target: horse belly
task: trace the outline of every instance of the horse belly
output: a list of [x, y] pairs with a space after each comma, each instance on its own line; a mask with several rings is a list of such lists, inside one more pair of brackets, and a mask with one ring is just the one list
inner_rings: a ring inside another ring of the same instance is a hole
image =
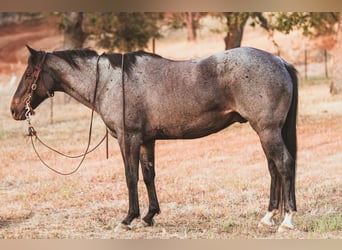
[[237, 113], [233, 111], [229, 110], [230, 111], [212, 112], [207, 112], [203, 114], [194, 117], [194, 116], [187, 117], [183, 120], [178, 120], [178, 124], [164, 124], [156, 128], [157, 139], [193, 139], [203, 137], [219, 131], [223, 129], [236, 122], [245, 122], [247, 121]]

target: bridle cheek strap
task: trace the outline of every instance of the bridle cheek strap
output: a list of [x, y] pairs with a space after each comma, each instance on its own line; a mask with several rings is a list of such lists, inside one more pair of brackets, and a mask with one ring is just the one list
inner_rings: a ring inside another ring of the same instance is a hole
[[[34, 115], [35, 112], [31, 106], [31, 100], [33, 93], [37, 88], [37, 83], [39, 79], [40, 75], [42, 71], [42, 68], [45, 62], [47, 54], [48, 53], [44, 52], [43, 57], [38, 66], [34, 66], [35, 68], [34, 72], [33, 73], [33, 80], [28, 90], [28, 95], [25, 101], [26, 109], [27, 110], [26, 114], [30, 115]], [[48, 97], [53, 97], [54, 95], [54, 93], [47, 90], [47, 93]], [[46, 89], [45, 84], [44, 84], [43, 85]], [[42, 78], [43, 82], [44, 83], [44, 81]]]

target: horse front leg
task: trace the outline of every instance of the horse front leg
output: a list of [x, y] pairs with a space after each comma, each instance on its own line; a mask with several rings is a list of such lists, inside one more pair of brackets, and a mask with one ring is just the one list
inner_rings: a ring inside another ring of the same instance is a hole
[[123, 158], [125, 169], [126, 183], [128, 188], [129, 202], [129, 206], [128, 213], [124, 220], [116, 227], [115, 231], [119, 232], [122, 230], [132, 229], [131, 222], [136, 218], [140, 216], [138, 196], [138, 181], [139, 177], [138, 173], [139, 159], [139, 154], [141, 143], [140, 136], [133, 134], [127, 134], [125, 140], [119, 139], [120, 148]]
[[153, 218], [156, 214], [160, 213], [160, 210], [156, 192], [155, 185], [155, 141], [152, 141], [142, 145], [140, 149], [140, 159], [143, 176], [144, 181], [147, 189], [149, 201], [149, 207], [148, 212], [142, 221], [143, 226], [153, 226]]

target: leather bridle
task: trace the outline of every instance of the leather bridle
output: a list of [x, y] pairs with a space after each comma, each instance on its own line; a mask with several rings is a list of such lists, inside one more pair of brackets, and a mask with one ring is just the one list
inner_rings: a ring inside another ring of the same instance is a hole
[[[27, 120], [31, 115], [34, 115], [34, 111], [32, 107], [31, 106], [31, 101], [33, 93], [37, 88], [37, 83], [39, 79], [41, 73], [47, 56], [47, 53], [42, 51], [43, 55], [42, 59], [38, 65], [39, 66], [34, 66], [35, 69], [32, 74], [33, 80], [29, 86], [28, 89], [27, 93], [27, 97], [25, 99], [25, 110], [26, 108], [25, 116]], [[52, 97], [54, 96], [54, 92], [52, 91], [51, 93], [48, 89], [47, 92], [48, 97]], [[46, 89], [46, 86], [44, 84], [44, 80], [42, 78], [43, 84], [45, 87]]]

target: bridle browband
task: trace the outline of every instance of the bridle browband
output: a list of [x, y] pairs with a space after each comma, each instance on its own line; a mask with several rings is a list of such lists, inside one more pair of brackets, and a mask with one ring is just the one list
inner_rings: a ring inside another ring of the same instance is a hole
[[[31, 116], [34, 112], [30, 104], [33, 92], [37, 89], [37, 82], [40, 76], [41, 71], [43, 66], [46, 59], [47, 53], [43, 51], [43, 57], [41, 61], [38, 66], [34, 66], [35, 70], [33, 73], [34, 80], [33, 80], [28, 89], [28, 94], [25, 100], [25, 110], [26, 108], [25, 117], [28, 124], [28, 136], [30, 136], [32, 146], [37, 156], [43, 164], [45, 166], [52, 171], [58, 174], [66, 176], [66, 175], [70, 175], [78, 171], [82, 164], [87, 154], [93, 152], [96, 148], [100, 146], [106, 138], [106, 155], [108, 160], [108, 129], [106, 129], [106, 133], [105, 135], [96, 146], [89, 150], [90, 146], [92, 131], [93, 119], [95, 108], [95, 104], [97, 93], [97, 89], [99, 81], [99, 59], [103, 54], [98, 56], [96, 63], [96, 76], [94, 93], [93, 98], [91, 105], [92, 106], [90, 126], [89, 127], [88, 141], [86, 149], [84, 153], [76, 156], [72, 156], [62, 153], [55, 149], [49, 146], [41, 140], [38, 136], [36, 131], [31, 123]], [[54, 152], [68, 158], [82, 158], [78, 166], [73, 170], [69, 172], [65, 173], [57, 170], [51, 167], [42, 159], [35, 146], [33, 140], [33, 136], [43, 145]], [[53, 97], [54, 93], [48, 92], [48, 96]], [[122, 55], [122, 72], [123, 70], [123, 61], [124, 55]], [[123, 101], [124, 99], [124, 93], [123, 95]]]

